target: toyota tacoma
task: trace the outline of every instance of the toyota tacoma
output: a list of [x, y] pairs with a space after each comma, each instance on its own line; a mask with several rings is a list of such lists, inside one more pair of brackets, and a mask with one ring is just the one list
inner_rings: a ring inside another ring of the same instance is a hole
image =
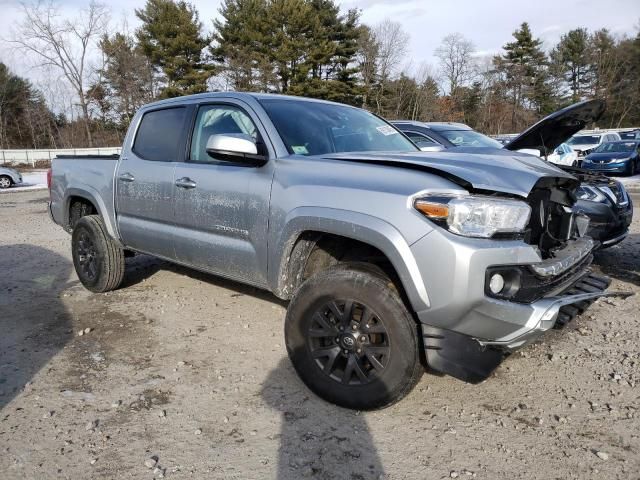
[[120, 156], [60, 157], [53, 161], [50, 177], [50, 214], [55, 222], [71, 233], [72, 258], [80, 282], [93, 293], [117, 289], [123, 280], [127, 255], [144, 253], [270, 291], [278, 297], [290, 301], [285, 320], [285, 344], [294, 367], [307, 386], [324, 399], [354, 409], [382, 408], [403, 398], [419, 380], [425, 367], [474, 383], [486, 379], [509, 352], [532, 341], [551, 328], [570, 320], [598, 297], [607, 296], [608, 279], [595, 276], [589, 268], [596, 242], [587, 236], [588, 218], [572, 209], [579, 183], [573, 176], [534, 156], [477, 155], [461, 152], [423, 152], [390, 124], [364, 110], [331, 102], [266, 94], [210, 93], [154, 102], [140, 109], [131, 123]]

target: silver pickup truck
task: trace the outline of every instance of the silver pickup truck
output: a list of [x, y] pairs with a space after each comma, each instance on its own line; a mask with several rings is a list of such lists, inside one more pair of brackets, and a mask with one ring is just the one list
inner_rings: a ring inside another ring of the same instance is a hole
[[[71, 233], [73, 261], [80, 281], [93, 293], [117, 289], [125, 274], [125, 256], [134, 253], [144, 253], [261, 288], [290, 301], [285, 322], [286, 346], [294, 367], [309, 388], [327, 400], [349, 408], [368, 409], [385, 407], [407, 395], [427, 367], [473, 383], [486, 379], [507, 354], [583, 311], [596, 298], [607, 294], [608, 279], [594, 276], [589, 269], [595, 242], [584, 235], [589, 219], [573, 210], [577, 179], [537, 158], [520, 155], [482, 155], [453, 152], [422, 152], [393, 126], [364, 110], [329, 102], [267, 94], [209, 93], [157, 102], [143, 107], [132, 120], [120, 157], [61, 157], [52, 161], [50, 214], [55, 222]], [[588, 113], [570, 121], [589, 123]]]

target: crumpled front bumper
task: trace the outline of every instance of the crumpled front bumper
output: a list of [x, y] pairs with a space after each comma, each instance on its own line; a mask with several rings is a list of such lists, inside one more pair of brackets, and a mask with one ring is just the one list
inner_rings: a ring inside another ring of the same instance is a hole
[[510, 350], [520, 347], [534, 340], [554, 326], [564, 326], [577, 315], [584, 312], [596, 299], [603, 297], [627, 297], [634, 294], [627, 292], [605, 292], [611, 281], [607, 278], [595, 275], [589, 272], [572, 284], [561, 293], [532, 303], [533, 312], [521, 329], [515, 331], [503, 337], [491, 340], [476, 339], [482, 346], [497, 346]]
[[[565, 323], [583, 311], [600, 296], [630, 296], [625, 292], [605, 292], [610, 282], [607, 278], [595, 276], [589, 268], [593, 249], [598, 243], [585, 238], [572, 241], [552, 259], [542, 260], [535, 248], [521, 241], [471, 239], [454, 235], [439, 228], [410, 246], [429, 296], [429, 307], [416, 313], [422, 325], [427, 362], [430, 367], [466, 380], [483, 378], [482, 372], [488, 374], [498, 365], [502, 355], [536, 339], [553, 327]], [[538, 278], [542, 288], [535, 291], [535, 301], [514, 301], [490, 297], [485, 290], [488, 269], [503, 266], [522, 268], [532, 272], [531, 276]], [[469, 368], [481, 371], [470, 375]], [[480, 368], [484, 361], [488, 368]]]

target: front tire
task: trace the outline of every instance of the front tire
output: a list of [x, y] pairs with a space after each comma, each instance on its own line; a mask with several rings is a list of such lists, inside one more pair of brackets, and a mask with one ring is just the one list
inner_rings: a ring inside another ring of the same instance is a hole
[[0, 177], [0, 189], [7, 189], [11, 187], [13, 183], [12, 179], [8, 176], [7, 175], [3, 175], [1, 176]]
[[309, 279], [301, 286], [289, 305], [285, 323], [285, 339], [288, 353], [295, 369], [305, 384], [320, 397], [339, 406], [361, 410], [383, 408], [400, 400], [412, 390], [424, 372], [420, 359], [420, 348], [417, 324], [407, 310], [394, 285], [386, 276], [357, 264], [342, 264], [320, 272]]
[[125, 269], [124, 250], [108, 235], [102, 218], [97, 215], [89, 215], [78, 219], [72, 234], [72, 254], [75, 270], [82, 284], [89, 290], [96, 293], [102, 293], [116, 289], [121, 283], [124, 276]]

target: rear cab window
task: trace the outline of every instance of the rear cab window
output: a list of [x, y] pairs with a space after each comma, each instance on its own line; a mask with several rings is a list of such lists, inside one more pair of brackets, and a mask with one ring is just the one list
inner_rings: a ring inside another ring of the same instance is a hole
[[139, 157], [145, 160], [170, 162], [178, 160], [181, 155], [181, 150], [183, 143], [184, 128], [187, 110], [185, 106], [179, 106], [150, 111], [145, 113], [140, 122], [133, 145], [132, 151]]

